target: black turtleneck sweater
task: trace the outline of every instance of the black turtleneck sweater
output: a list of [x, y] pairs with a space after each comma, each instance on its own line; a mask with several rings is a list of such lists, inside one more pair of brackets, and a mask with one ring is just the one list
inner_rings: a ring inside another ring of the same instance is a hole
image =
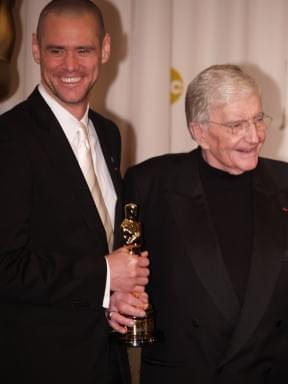
[[246, 290], [250, 266], [253, 243], [253, 211], [252, 188], [252, 171], [241, 174], [236, 176], [209, 166], [200, 155], [199, 164], [199, 171], [209, 209], [222, 252], [223, 258], [233, 285], [241, 303], [242, 304]]

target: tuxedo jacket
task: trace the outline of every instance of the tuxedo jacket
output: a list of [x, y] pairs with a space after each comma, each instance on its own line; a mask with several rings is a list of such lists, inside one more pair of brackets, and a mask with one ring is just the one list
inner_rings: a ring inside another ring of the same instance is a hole
[[[116, 383], [122, 383], [120, 375], [115, 372], [118, 359], [126, 356], [108, 346], [108, 326], [102, 306], [106, 281], [106, 262], [104, 257], [108, 251], [105, 231], [86, 182], [68, 141], [54, 115], [36, 89], [28, 99], [0, 117], [0, 322], [0, 383], [7, 384], [23, 381], [32, 384], [61, 383], [78, 384], [107, 383], [113, 372], [117, 377]], [[119, 226], [121, 211], [121, 181], [119, 169], [120, 155], [120, 136], [117, 128], [112, 122], [89, 110], [89, 118], [93, 121], [118, 198], [115, 219], [115, 229]], [[113, 360], [112, 365], [108, 364], [109, 359]], [[114, 351], [117, 357], [114, 361]]]
[[163, 341], [143, 347], [141, 377], [141, 384], [180, 383], [207, 384], [283, 384], [288, 382], [288, 198], [288, 165], [282, 162], [260, 158], [256, 169], [252, 172], [253, 216], [253, 248], [248, 283], [243, 305], [240, 304], [224, 262], [199, 175], [197, 150], [187, 154], [172, 154], [149, 160], [128, 170], [125, 179], [125, 201], [139, 203], [140, 217], [143, 227], [143, 247], [149, 251], [151, 272], [148, 288], [149, 298], [154, 308], [156, 327], [163, 332]]

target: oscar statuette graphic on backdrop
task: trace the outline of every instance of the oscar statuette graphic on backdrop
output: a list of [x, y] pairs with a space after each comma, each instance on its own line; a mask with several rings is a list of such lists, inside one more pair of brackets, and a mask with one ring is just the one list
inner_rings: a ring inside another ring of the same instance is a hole
[[1, 100], [8, 96], [10, 89], [9, 90], [12, 74], [10, 73], [11, 67], [10, 61], [12, 54], [15, 41], [15, 27], [13, 17], [12, 10], [15, 0], [0, 0], [0, 100]]
[[[155, 322], [153, 314], [153, 310], [151, 304], [148, 304], [144, 318], [136, 317], [131, 317], [133, 321], [133, 326], [127, 328], [126, 334], [121, 334], [113, 331], [111, 335], [112, 340], [130, 347], [140, 347], [145, 344], [150, 344], [160, 340], [162, 337], [161, 333], [155, 329]], [[124, 246], [128, 249], [131, 254], [141, 254], [142, 237], [141, 224], [138, 220], [139, 212], [138, 206], [134, 203], [125, 204], [124, 211], [125, 209], [125, 217], [120, 226]]]

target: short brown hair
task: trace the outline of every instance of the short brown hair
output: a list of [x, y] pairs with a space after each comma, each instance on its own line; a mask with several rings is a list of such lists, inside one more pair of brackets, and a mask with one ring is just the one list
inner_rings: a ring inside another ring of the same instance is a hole
[[98, 28], [100, 42], [102, 42], [105, 35], [105, 27], [104, 22], [103, 15], [101, 11], [98, 6], [89, 0], [52, 0], [43, 8], [40, 14], [38, 21], [36, 32], [37, 39], [40, 44], [42, 29], [44, 21], [47, 16], [52, 13], [60, 15], [63, 14], [67, 14], [71, 13], [75, 14], [88, 13], [94, 17]]

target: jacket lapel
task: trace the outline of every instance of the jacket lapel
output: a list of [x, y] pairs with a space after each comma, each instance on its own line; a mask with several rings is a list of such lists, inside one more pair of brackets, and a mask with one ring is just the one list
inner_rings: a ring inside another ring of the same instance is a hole
[[[114, 230], [114, 249], [122, 245], [122, 237], [121, 237], [119, 224], [123, 216], [122, 186], [122, 181], [119, 166], [120, 168], [120, 161], [114, 157], [114, 153], [117, 153], [117, 149], [114, 151], [106, 145], [108, 141], [106, 135], [109, 133], [105, 130], [100, 128], [99, 123], [90, 112], [90, 117], [92, 120], [96, 131], [98, 136], [102, 151], [108, 168], [117, 196], [117, 200], [115, 209]], [[119, 159], [121, 155], [119, 152]], [[115, 145], [118, 143], [112, 143]], [[119, 146], [120, 148], [120, 141]]]
[[254, 185], [254, 245], [250, 272], [244, 305], [238, 322], [234, 332], [228, 349], [221, 363], [224, 364], [233, 357], [246, 342], [256, 328], [262, 318], [271, 298], [280, 270], [282, 260], [286, 246], [282, 208], [279, 203], [277, 194], [273, 190], [273, 184], [260, 161], [259, 167], [255, 170]]
[[240, 304], [228, 275], [221, 254], [219, 245], [208, 210], [203, 190], [198, 171], [197, 152], [192, 152], [188, 162], [177, 168], [181, 170], [176, 177], [171, 176], [172, 184], [170, 191], [165, 192], [177, 225], [182, 236], [182, 242], [199, 278], [221, 313], [227, 322], [231, 325], [234, 325], [240, 310]]
[[[120, 177], [119, 160], [114, 157], [114, 151], [108, 148], [107, 143], [107, 136], [104, 135], [108, 133], [102, 128], [104, 127], [100, 127], [99, 123], [90, 113], [89, 115], [92, 120], [99, 139], [100, 143], [107, 166], [117, 195], [121, 195], [122, 182]], [[119, 141], [119, 145], [120, 147], [120, 143]], [[119, 155], [120, 157], [120, 152]]]

